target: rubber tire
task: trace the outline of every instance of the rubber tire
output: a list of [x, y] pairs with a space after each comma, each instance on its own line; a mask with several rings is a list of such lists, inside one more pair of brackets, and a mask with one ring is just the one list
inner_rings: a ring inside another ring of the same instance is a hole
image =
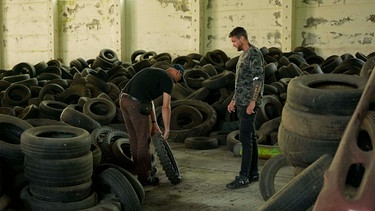
[[202, 136], [200, 137], [189, 137], [184, 140], [185, 146], [185, 147], [190, 149], [205, 150], [218, 148], [219, 145], [218, 140], [217, 138], [211, 137]]
[[90, 134], [86, 130], [76, 127], [65, 125], [67, 126], [59, 125], [49, 125], [43, 126], [35, 127], [28, 129], [23, 132], [21, 136], [21, 148], [24, 154], [28, 156], [32, 156], [37, 158], [48, 159], [61, 159], [79, 157], [84, 155], [90, 150], [91, 144]]
[[93, 160], [92, 153], [88, 152], [86, 155], [74, 158], [66, 159], [54, 159], [34, 158], [31, 156], [25, 156], [24, 170], [25, 176], [30, 183], [41, 186], [54, 187], [72, 186], [79, 185], [91, 181], [93, 170]]
[[282, 154], [281, 154], [274, 156], [267, 160], [262, 169], [259, 179], [259, 188], [263, 199], [266, 201], [273, 195], [276, 193], [274, 183], [275, 178], [278, 171], [282, 168], [289, 165], [287, 158], [287, 157]]
[[332, 157], [329, 155], [323, 155], [307, 168], [295, 177], [287, 184], [273, 195], [263, 205], [259, 210], [261, 211], [288, 210], [305, 210], [312, 206], [317, 198], [320, 192], [323, 185], [325, 171], [328, 169], [332, 161]]
[[86, 130], [90, 133], [97, 128], [101, 127], [100, 123], [83, 113], [75, 109], [68, 106], [68, 107], [63, 110], [59, 119], [63, 122], [72, 126], [78, 127]]
[[157, 156], [158, 156], [163, 169], [164, 170], [169, 181], [174, 185], [179, 184], [181, 181], [181, 177], [182, 179], [178, 165], [174, 157], [171, 149], [167, 141], [163, 139], [162, 135], [158, 133], [159, 134], [155, 134], [152, 138], [152, 142], [154, 146]]
[[282, 122], [285, 128], [290, 131], [300, 136], [318, 139], [333, 140], [335, 141], [340, 140], [349, 121], [352, 116], [318, 114], [307, 112], [301, 111], [294, 108], [288, 103], [286, 103], [283, 108], [282, 113]]
[[196, 108], [192, 106], [188, 105], [180, 105], [175, 107], [174, 107], [171, 113], [170, 125], [172, 130], [177, 130], [188, 129], [196, 126], [202, 123], [203, 121], [203, 116], [201, 112]]
[[[198, 109], [202, 114], [205, 120], [200, 124], [192, 128], [181, 130], [170, 130], [169, 140], [170, 139], [177, 142], [183, 142], [187, 137], [198, 136], [203, 136], [207, 134], [213, 127], [216, 123], [217, 118], [217, 114], [213, 107], [206, 103], [201, 101], [195, 100], [177, 100], [171, 102], [172, 111], [175, 106], [184, 105], [189, 105], [194, 107]], [[156, 115], [159, 126], [163, 129], [163, 125], [161, 107], [156, 108]]]
[[288, 83], [287, 98], [287, 102], [291, 104], [295, 108], [302, 111], [307, 111], [312, 113], [343, 115], [352, 115], [353, 112], [361, 96], [368, 79], [363, 77], [359, 77], [351, 75], [339, 74], [311, 74], [294, 78]]
[[101, 172], [98, 177], [99, 177], [99, 182], [102, 187], [101, 191], [102, 190], [109, 190], [111, 194], [112, 193], [116, 194], [118, 196], [122, 206], [122, 210], [126, 211], [129, 210], [129, 211], [136, 210], [141, 210], [141, 207], [140, 202], [136, 193], [132, 185], [128, 180], [125, 175], [115, 168], [110, 167]]
[[95, 206], [98, 202], [98, 197], [96, 193], [97, 192], [94, 192], [86, 198], [80, 201], [74, 202], [63, 203], [59, 202], [50, 202], [36, 198], [30, 193], [30, 189], [28, 185], [22, 189], [22, 190], [20, 194], [20, 198], [24, 205], [26, 210], [31, 210], [46, 211], [50, 210], [59, 211], [67, 211], [78, 210], [87, 209]]
[[101, 124], [106, 125], [110, 124], [112, 122], [116, 115], [116, 107], [114, 103], [107, 99], [103, 98], [97, 98], [99, 97], [90, 99], [84, 104], [83, 109], [83, 113], [95, 120]]
[[278, 132], [278, 144], [282, 153], [287, 157], [292, 166], [297, 167], [306, 167], [315, 161], [324, 154], [328, 154], [334, 156], [336, 152], [340, 142], [340, 140], [334, 141], [333, 140], [315, 139], [298, 135], [291, 132], [285, 129], [283, 123], [281, 123]]
[[104, 163], [99, 166], [94, 173], [95, 174], [99, 175], [102, 171], [108, 168], [114, 168], [120, 171], [127, 179], [130, 183], [134, 189], [136, 193], [141, 204], [144, 200], [145, 196], [145, 191], [142, 185], [136, 177], [129, 171], [115, 164], [108, 163]]

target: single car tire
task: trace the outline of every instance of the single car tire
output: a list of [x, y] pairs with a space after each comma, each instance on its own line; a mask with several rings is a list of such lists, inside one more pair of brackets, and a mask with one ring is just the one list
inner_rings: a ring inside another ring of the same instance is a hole
[[152, 142], [155, 148], [158, 158], [159, 156], [160, 163], [167, 176], [169, 181], [173, 184], [175, 185], [180, 183], [181, 181], [181, 176], [179, 168], [171, 149], [167, 141], [163, 139], [162, 135], [158, 133], [159, 134], [155, 134], [152, 138]]
[[295, 177], [287, 184], [284, 186], [265, 202], [259, 210], [263, 211], [286, 210], [305, 210], [312, 206], [317, 198], [320, 192], [323, 185], [324, 175], [325, 172], [329, 167], [332, 161], [332, 156], [328, 155], [323, 155], [303, 171]]
[[284, 167], [289, 165], [287, 159], [283, 154], [279, 154], [267, 160], [262, 169], [259, 179], [259, 188], [263, 199], [266, 201], [273, 195], [275, 194], [275, 183], [274, 185], [275, 178], [279, 170]]
[[210, 137], [203, 136], [199, 137], [189, 137], [184, 140], [185, 146], [187, 148], [192, 149], [203, 150], [219, 148], [217, 147], [219, 146], [218, 139], [214, 137]]

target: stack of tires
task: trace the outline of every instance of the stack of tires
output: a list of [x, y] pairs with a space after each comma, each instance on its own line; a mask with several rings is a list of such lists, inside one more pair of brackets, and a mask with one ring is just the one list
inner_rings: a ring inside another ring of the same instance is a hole
[[24, 131], [21, 136], [21, 149], [25, 155], [24, 164], [24, 173], [29, 184], [22, 189], [20, 197], [24, 204], [26, 210], [77, 210], [86, 209], [94, 206], [98, 203], [98, 198], [96, 192], [92, 190], [93, 156], [90, 150], [91, 143], [90, 134], [85, 130], [77, 127], [61, 125], [51, 125], [30, 128]]
[[324, 154], [328, 154], [334, 156], [346, 126], [350, 119], [365, 87], [367, 79], [353, 75], [341, 74], [311, 74], [297, 77], [290, 81], [288, 87], [286, 103], [283, 108], [281, 122], [278, 132], [278, 142], [281, 152], [285, 155], [292, 166], [296, 167], [305, 168], [311, 164]]

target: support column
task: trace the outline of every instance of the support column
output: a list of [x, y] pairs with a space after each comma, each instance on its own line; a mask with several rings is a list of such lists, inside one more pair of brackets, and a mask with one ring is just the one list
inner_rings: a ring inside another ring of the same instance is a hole
[[192, 42], [192, 51], [195, 52], [202, 54], [204, 50], [203, 41], [204, 40], [203, 36], [205, 32], [204, 25], [204, 10], [205, 0], [194, 0], [192, 3], [192, 32], [193, 30], [192, 37], [194, 38]]
[[59, 35], [58, 31], [59, 23], [58, 13], [57, 2], [59, 0], [52, 0], [48, 5], [48, 10], [49, 14], [48, 19], [48, 34], [49, 32], [48, 41], [48, 47], [49, 51], [48, 56], [50, 60], [53, 59], [60, 58], [59, 51], [59, 44], [58, 39], [59, 41]]
[[0, 4], [0, 69], [4, 69], [4, 41], [3, 30], [4, 22], [3, 24], [4, 16], [4, 10], [3, 1], [1, 1]]
[[282, 45], [282, 49], [280, 49], [284, 52], [292, 51], [294, 48], [293, 43], [294, 37], [293, 33], [294, 27], [294, 16], [295, 4], [293, 0], [285, 0], [283, 1], [282, 16], [282, 20], [283, 26], [281, 34]]

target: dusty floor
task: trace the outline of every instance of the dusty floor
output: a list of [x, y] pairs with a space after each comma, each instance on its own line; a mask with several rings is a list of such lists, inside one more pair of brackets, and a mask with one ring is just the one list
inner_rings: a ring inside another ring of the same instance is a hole
[[[142, 210], [150, 210], [154, 211], [163, 210], [212, 210], [239, 211], [244, 210], [248, 211], [257, 210], [263, 205], [264, 201], [260, 193], [258, 182], [252, 183], [246, 188], [230, 190], [224, 186], [238, 174], [241, 158], [235, 156], [228, 150], [227, 146], [223, 145], [216, 149], [204, 150], [196, 150], [186, 148], [183, 143], [175, 142], [169, 142], [169, 143], [179, 167], [182, 177], [182, 182], [177, 185], [172, 185], [168, 180], [159, 162], [157, 166], [160, 183], [158, 186], [145, 187], [146, 196], [142, 206]], [[293, 176], [293, 167], [285, 167], [279, 171], [275, 179], [275, 188], [276, 190], [286, 184]], [[259, 159], [259, 170], [261, 171], [264, 164], [267, 160]]]

